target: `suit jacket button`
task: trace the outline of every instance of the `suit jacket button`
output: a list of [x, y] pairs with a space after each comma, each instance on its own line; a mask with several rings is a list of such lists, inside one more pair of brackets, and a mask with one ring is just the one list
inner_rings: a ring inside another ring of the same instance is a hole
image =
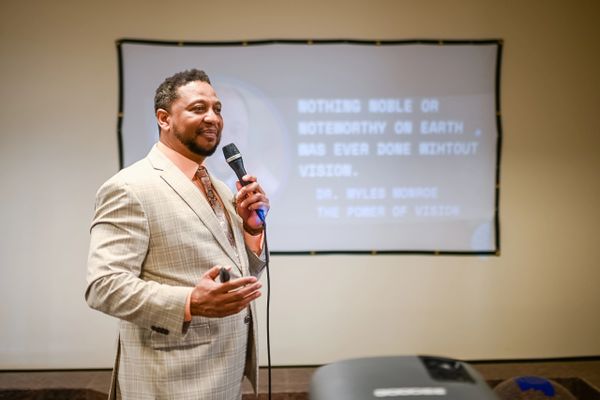
[[246, 315], [244, 319], [244, 323], [247, 324], [249, 324], [250, 320], [251, 322], [251, 317], [250, 315]]

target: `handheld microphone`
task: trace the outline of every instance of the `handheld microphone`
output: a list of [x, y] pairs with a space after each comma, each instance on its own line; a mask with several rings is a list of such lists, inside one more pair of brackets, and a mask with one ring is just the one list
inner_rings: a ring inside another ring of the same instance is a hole
[[[223, 147], [223, 153], [226, 161], [233, 170], [242, 186], [246, 186], [249, 182], [244, 181], [242, 177], [247, 174], [243, 162], [242, 157], [238, 149], [234, 143], [231, 143]], [[265, 224], [265, 215], [263, 209], [257, 209], [256, 212], [260, 220]]]

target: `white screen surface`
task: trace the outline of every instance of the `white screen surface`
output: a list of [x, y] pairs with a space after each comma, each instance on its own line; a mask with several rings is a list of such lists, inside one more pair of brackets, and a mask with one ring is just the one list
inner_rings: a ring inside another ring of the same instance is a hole
[[[122, 92], [121, 151], [124, 167], [144, 157], [159, 137], [153, 111], [154, 90], [166, 77], [184, 69], [199, 68], [207, 72], [223, 104], [224, 129], [221, 145], [234, 142], [242, 153], [247, 172], [257, 176], [269, 196], [271, 205], [268, 221], [269, 246], [272, 252], [412, 252], [493, 252], [497, 250], [496, 225], [496, 183], [498, 139], [496, 93], [498, 43], [436, 45], [426, 44], [399, 44], [371, 45], [352, 43], [270, 43], [243, 45], [196, 45], [184, 46], [123, 41], [120, 45], [122, 69]], [[206, 161], [210, 172], [234, 187], [235, 176], [225, 162], [220, 149]]]

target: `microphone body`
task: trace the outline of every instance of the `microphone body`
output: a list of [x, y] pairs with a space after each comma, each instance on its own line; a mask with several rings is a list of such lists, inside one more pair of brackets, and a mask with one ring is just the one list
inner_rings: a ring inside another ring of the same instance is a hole
[[[237, 148], [233, 142], [223, 147], [223, 153], [226, 161], [233, 170], [242, 186], [246, 186], [249, 182], [244, 181], [242, 177], [247, 174], [243, 162], [242, 156]], [[265, 224], [265, 215], [263, 209], [257, 209], [256, 212], [260, 220]]]

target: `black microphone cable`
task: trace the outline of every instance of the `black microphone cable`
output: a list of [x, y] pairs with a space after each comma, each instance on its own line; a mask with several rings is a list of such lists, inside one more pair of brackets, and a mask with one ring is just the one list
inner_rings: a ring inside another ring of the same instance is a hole
[[[263, 223], [264, 244], [265, 258], [265, 264], [267, 279], [267, 292], [266, 315], [267, 354], [268, 360], [268, 399], [271, 400], [272, 391], [271, 372], [270, 332], [270, 275], [269, 268], [270, 256], [268, 248], [267, 235], [266, 216], [263, 209], [258, 208], [256, 212], [259, 218]], [[243, 180], [243, 177], [246, 173], [243, 163], [242, 157], [238, 149], [234, 143], [230, 143], [222, 148], [223, 153], [226, 161], [234, 171], [240, 183], [245, 186], [248, 183]]]
[[271, 293], [270, 286], [270, 273], [269, 269], [270, 256], [268, 248], [267, 235], [267, 224], [263, 220], [264, 238], [265, 264], [267, 280], [267, 289], [266, 312], [266, 333], [267, 347], [268, 369], [268, 400], [271, 400], [272, 389], [271, 364], [270, 339], [270, 297]]
[[266, 312], [266, 334], [267, 348], [268, 370], [268, 400], [271, 400], [272, 390], [271, 362], [270, 339], [270, 297], [271, 293], [270, 286], [270, 255], [268, 247], [266, 216], [263, 210], [259, 209], [257, 213], [260, 219], [263, 223], [264, 246], [266, 275], [267, 279], [267, 289]]

